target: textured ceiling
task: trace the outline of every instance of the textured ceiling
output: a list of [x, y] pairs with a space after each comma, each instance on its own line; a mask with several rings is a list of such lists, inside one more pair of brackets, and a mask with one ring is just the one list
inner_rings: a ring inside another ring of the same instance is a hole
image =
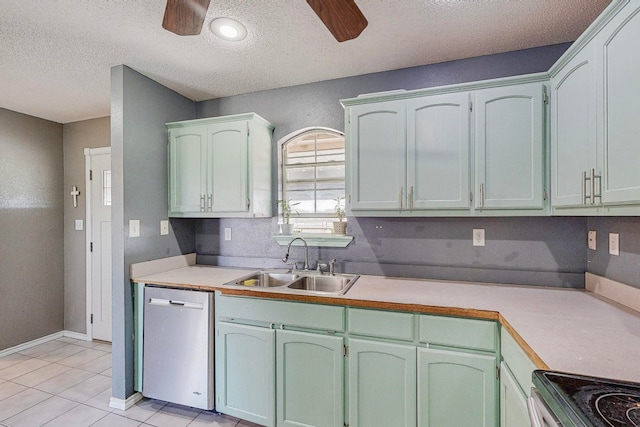
[[[356, 0], [370, 24], [357, 39], [338, 44], [304, 0], [212, 0], [201, 35], [180, 37], [161, 29], [165, 0], [0, 0], [0, 107], [63, 123], [110, 115], [110, 67], [124, 64], [193, 100], [197, 101], [361, 74], [409, 67], [571, 41], [575, 40], [612, 0]], [[250, 35], [242, 42], [221, 41], [208, 31], [208, 22], [219, 16], [234, 17], [247, 26]]]

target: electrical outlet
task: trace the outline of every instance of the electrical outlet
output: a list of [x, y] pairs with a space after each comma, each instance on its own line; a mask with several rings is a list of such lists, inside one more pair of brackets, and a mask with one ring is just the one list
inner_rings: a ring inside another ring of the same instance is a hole
[[473, 246], [485, 246], [485, 230], [483, 229], [473, 229]]
[[224, 231], [224, 237], [225, 241], [230, 241], [232, 240], [231, 233], [232, 228], [225, 228]]
[[619, 256], [619, 234], [617, 233], [609, 233], [609, 254], [612, 255]]
[[161, 220], [160, 223], [160, 235], [168, 235], [169, 233], [169, 221], [167, 220]]
[[596, 249], [596, 231], [591, 230], [589, 231], [588, 232], [588, 248], [595, 251]]
[[139, 237], [140, 235], [140, 220], [130, 220], [129, 223], [129, 237]]

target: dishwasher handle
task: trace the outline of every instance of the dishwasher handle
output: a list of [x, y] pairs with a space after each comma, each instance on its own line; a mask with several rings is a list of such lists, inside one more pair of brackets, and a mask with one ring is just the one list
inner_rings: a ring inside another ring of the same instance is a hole
[[205, 305], [201, 303], [196, 303], [177, 300], [164, 299], [158, 298], [149, 298], [149, 305], [157, 306], [172, 307], [176, 307], [192, 309], [203, 310]]

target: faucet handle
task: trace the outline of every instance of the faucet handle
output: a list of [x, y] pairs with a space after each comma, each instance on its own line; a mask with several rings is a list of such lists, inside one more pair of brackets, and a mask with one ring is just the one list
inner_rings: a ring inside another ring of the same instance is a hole
[[318, 260], [317, 259], [316, 270], [317, 272], [321, 274], [323, 274], [325, 269], [328, 267], [328, 264], [322, 261]]
[[331, 259], [328, 264], [329, 266], [329, 274], [333, 276], [334, 275], [335, 275], [334, 269], [334, 265], [337, 261], [335, 258], [333, 259]]

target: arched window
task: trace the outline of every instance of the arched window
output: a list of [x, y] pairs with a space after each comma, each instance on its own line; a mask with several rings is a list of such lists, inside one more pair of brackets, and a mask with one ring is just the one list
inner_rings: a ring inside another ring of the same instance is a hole
[[286, 200], [291, 207], [292, 213], [290, 221], [294, 226], [294, 231], [308, 233], [331, 233], [336, 205], [339, 204], [344, 207], [345, 187], [345, 139], [343, 133], [332, 129], [324, 128], [308, 128], [293, 133], [284, 138], [281, 146], [282, 174], [281, 200]]

